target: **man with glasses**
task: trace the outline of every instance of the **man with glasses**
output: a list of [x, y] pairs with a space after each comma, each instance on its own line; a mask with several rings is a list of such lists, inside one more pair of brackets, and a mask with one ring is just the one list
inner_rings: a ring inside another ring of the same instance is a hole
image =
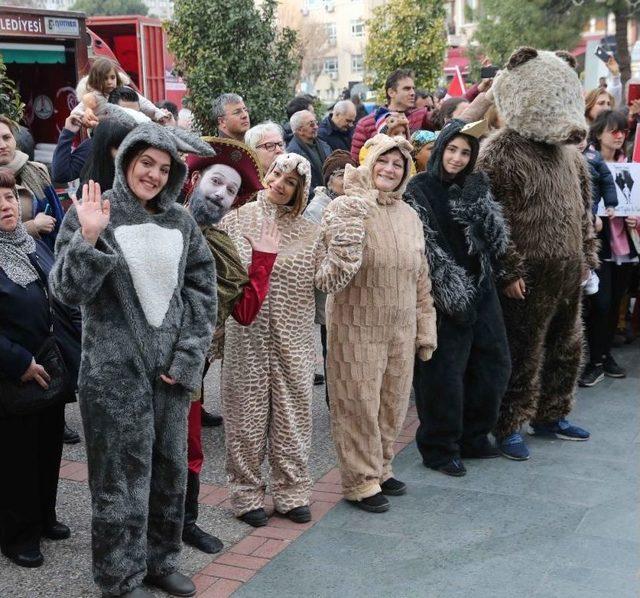
[[253, 127], [246, 132], [244, 138], [244, 143], [254, 150], [258, 158], [262, 176], [266, 173], [274, 160], [278, 155], [284, 153], [285, 145], [282, 127], [271, 121], [267, 121]]
[[332, 111], [321, 121], [318, 131], [318, 138], [324, 141], [330, 146], [332, 150], [343, 150], [350, 151], [351, 147], [351, 141], [356, 118], [356, 106], [349, 100], [341, 100], [335, 104]]
[[327, 157], [332, 151], [331, 147], [325, 142], [318, 138], [318, 125], [315, 114], [307, 110], [303, 110], [292, 115], [290, 119], [290, 124], [294, 135], [287, 147], [287, 151], [298, 154], [306, 158], [310, 162], [312, 175], [311, 186], [309, 197], [309, 202], [313, 197], [315, 188], [324, 184], [323, 173], [323, 165]]
[[244, 143], [244, 137], [250, 126], [250, 120], [249, 111], [244, 102], [242, 97], [233, 93], [224, 93], [217, 97], [212, 104], [212, 120], [217, 124], [218, 132], [218, 136], [224, 138], [231, 138]]

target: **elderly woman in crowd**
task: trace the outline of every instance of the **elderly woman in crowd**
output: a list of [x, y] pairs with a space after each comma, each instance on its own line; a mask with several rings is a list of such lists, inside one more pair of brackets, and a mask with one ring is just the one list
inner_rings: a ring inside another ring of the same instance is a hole
[[266, 173], [277, 156], [284, 153], [285, 144], [283, 136], [284, 134], [281, 126], [271, 121], [267, 121], [253, 127], [246, 132], [244, 140], [246, 145], [252, 148], [258, 157], [259, 162], [262, 173]]
[[255, 527], [267, 525], [267, 516], [263, 508], [265, 489], [261, 468], [267, 450], [271, 473], [271, 485], [276, 511], [298, 523], [310, 521], [309, 499], [312, 483], [308, 468], [311, 437], [311, 405], [315, 364], [314, 337], [314, 281], [325, 292], [337, 291], [353, 273], [356, 265], [341, 255], [328, 256], [318, 238], [318, 226], [302, 216], [308, 200], [311, 177], [309, 161], [296, 154], [289, 153], [278, 156], [271, 165], [264, 180], [265, 190], [259, 191], [257, 201], [246, 204], [223, 219], [220, 224], [235, 244], [245, 267], [250, 263], [252, 250], [246, 236], [260, 230], [265, 220], [275, 220], [281, 236], [278, 256], [272, 272], [269, 292], [257, 317], [251, 325], [243, 327], [233, 320], [227, 320], [222, 377], [222, 389], [228, 471], [233, 509], [237, 517]]
[[[428, 266], [424, 253], [424, 237], [420, 220], [415, 211], [402, 201], [402, 195], [410, 175], [411, 161], [411, 146], [406, 139], [379, 134], [366, 142], [367, 158], [358, 169], [346, 164], [344, 178], [344, 195], [331, 202], [324, 213], [321, 240], [333, 262], [337, 257], [349, 262], [351, 267], [343, 270], [342, 289], [329, 296], [327, 303], [328, 358], [327, 369], [332, 431], [342, 477], [343, 492], [346, 499], [365, 511], [379, 513], [389, 509], [390, 504], [385, 495], [400, 495], [406, 493], [406, 485], [393, 477], [391, 464], [394, 454], [393, 446], [405, 417], [409, 400], [414, 359], [429, 360], [436, 347], [436, 316], [432, 298]], [[323, 291], [333, 292], [319, 275], [316, 282]]]
[[3, 115], [0, 115], [0, 168], [6, 168], [14, 175], [17, 185], [18, 196], [21, 204], [22, 218], [28, 233], [35, 238], [43, 238], [52, 250], [55, 238], [52, 234], [61, 221], [64, 215], [59, 199], [53, 187], [46, 167], [38, 162], [29, 161], [28, 156], [16, 148], [16, 137], [17, 129], [14, 123]]
[[91, 180], [66, 216], [56, 244], [57, 261], [51, 275], [54, 293], [68, 305], [81, 305], [85, 336], [79, 382], [79, 398], [86, 439], [93, 515], [92, 520], [94, 578], [105, 596], [152, 596], [140, 587], [143, 581], [178, 596], [194, 596], [195, 584], [176, 570], [181, 544], [187, 476], [187, 415], [193, 393], [200, 388], [202, 370], [216, 320], [215, 262], [195, 221], [176, 201], [187, 173], [181, 152], [212, 155], [211, 147], [189, 132], [148, 123], [138, 126], [124, 139], [117, 153], [114, 186], [102, 198], [99, 187]]
[[[65, 401], [73, 401], [80, 351], [80, 313], [49, 300], [48, 275], [53, 263], [53, 254], [43, 242], [32, 238], [21, 221], [21, 205], [17, 195], [13, 173], [0, 168], [0, 453], [3, 489], [0, 495], [0, 545], [2, 553], [18, 565], [25, 567], [38, 567], [44, 562], [39, 543], [41, 537], [57, 540], [69, 538], [70, 529], [57, 521], [55, 508], [59, 467], [61, 460]], [[58, 381], [52, 379], [54, 372], [48, 364], [49, 371], [42, 365], [47, 352], [41, 350], [49, 340], [52, 326], [56, 346], [61, 352], [70, 375], [67, 386], [59, 393], [54, 393], [54, 385], [46, 399], [28, 407], [14, 402], [15, 395], [7, 385], [20, 381], [38, 396]]]

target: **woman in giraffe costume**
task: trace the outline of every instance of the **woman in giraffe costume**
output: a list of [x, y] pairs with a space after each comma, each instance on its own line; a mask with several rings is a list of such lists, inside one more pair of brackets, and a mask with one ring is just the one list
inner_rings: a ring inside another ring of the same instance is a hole
[[315, 310], [314, 286], [316, 278], [324, 281], [323, 291], [339, 290], [355, 273], [360, 263], [336, 256], [327, 259], [326, 247], [319, 241], [319, 227], [302, 216], [308, 197], [311, 177], [309, 162], [297, 154], [282, 154], [273, 162], [264, 180], [265, 190], [259, 192], [257, 201], [245, 205], [223, 218], [220, 224], [234, 242], [245, 266], [251, 261], [251, 247], [244, 236], [261, 228], [263, 221], [275, 219], [281, 236], [279, 251], [271, 277], [269, 292], [255, 321], [245, 328], [231, 320], [227, 320], [222, 377], [222, 390], [228, 471], [233, 508], [236, 516], [253, 526], [267, 525], [267, 516], [263, 508], [265, 489], [261, 466], [267, 451], [271, 472], [271, 486], [276, 510], [297, 523], [310, 521], [309, 498], [312, 482], [307, 466], [311, 439], [311, 405], [315, 364], [314, 320]]

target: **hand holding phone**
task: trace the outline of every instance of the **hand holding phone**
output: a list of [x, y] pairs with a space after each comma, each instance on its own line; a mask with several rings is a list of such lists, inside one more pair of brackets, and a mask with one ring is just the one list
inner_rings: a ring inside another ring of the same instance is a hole
[[602, 46], [598, 46], [595, 51], [595, 55], [603, 62], [607, 65], [611, 56], [608, 52], [606, 52]]

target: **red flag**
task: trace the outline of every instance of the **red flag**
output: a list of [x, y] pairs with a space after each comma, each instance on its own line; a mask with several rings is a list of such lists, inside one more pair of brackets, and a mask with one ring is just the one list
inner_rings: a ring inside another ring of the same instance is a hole
[[640, 162], [640, 124], [637, 124], [636, 127], [634, 143], [632, 159], [632, 162]]
[[452, 97], [459, 97], [464, 95], [466, 91], [463, 78], [458, 65], [457, 67], [456, 65], [455, 70], [456, 71], [450, 84], [446, 96], [447, 98]]

